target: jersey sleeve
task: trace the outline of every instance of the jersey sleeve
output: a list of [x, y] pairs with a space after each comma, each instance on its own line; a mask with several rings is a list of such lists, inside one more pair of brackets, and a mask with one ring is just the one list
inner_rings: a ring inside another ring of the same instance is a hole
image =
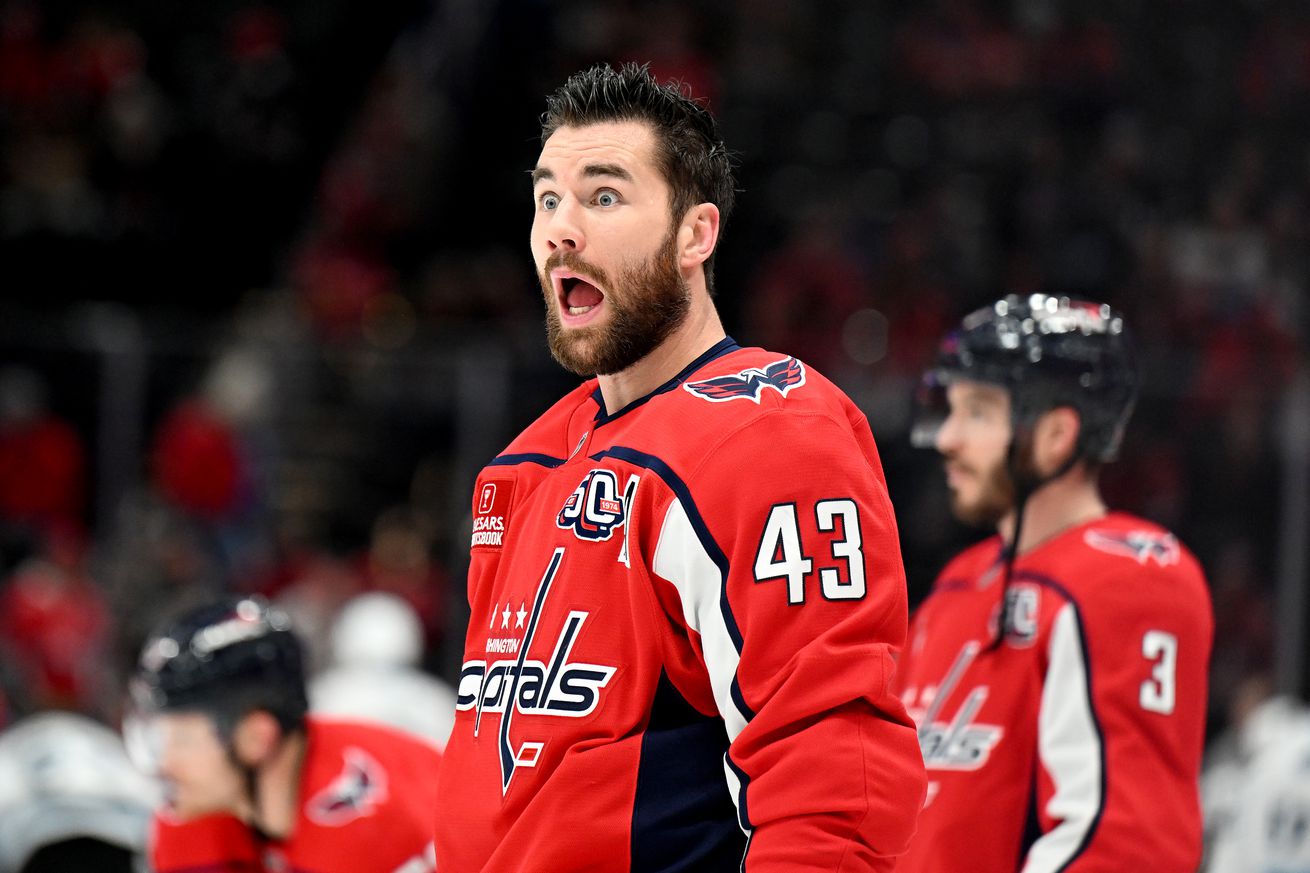
[[756, 419], [712, 445], [681, 496], [669, 503], [652, 569], [677, 588], [690, 631], [698, 635], [705, 666], [731, 741], [724, 768], [748, 842], [746, 872], [889, 869], [907, 844], [923, 798], [925, 775], [913, 725], [891, 687], [895, 654], [905, 642], [906, 590], [896, 527], [873, 440], [860, 416], [859, 426], [824, 415], [794, 415], [780, 411]]
[[1125, 569], [1072, 594], [1054, 613], [1047, 639], [1047, 664], [1038, 722], [1038, 817], [1041, 833], [1028, 851], [1023, 873], [1083, 873], [1138, 868], [1180, 873], [1194, 871], [1200, 859], [1201, 823], [1197, 780], [1202, 750], [1212, 618], [1200, 571], [1164, 573], [1125, 563]]
[[193, 873], [198, 870], [215, 873], [245, 873], [260, 869], [258, 855], [248, 827], [230, 815], [212, 815], [184, 822], [177, 821], [164, 814], [155, 814], [148, 837], [148, 854], [152, 873]]

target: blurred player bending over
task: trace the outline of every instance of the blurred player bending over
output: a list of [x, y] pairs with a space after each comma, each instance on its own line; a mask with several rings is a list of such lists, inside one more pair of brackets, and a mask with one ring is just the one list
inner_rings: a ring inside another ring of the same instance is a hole
[[556, 360], [585, 379], [480, 471], [474, 491], [469, 592], [471, 612], [453, 730], [441, 774], [437, 843], [441, 871], [887, 871], [907, 843], [922, 796], [923, 772], [911, 722], [891, 687], [894, 654], [905, 641], [906, 592], [895, 524], [870, 426], [855, 405], [825, 378], [788, 354], [741, 347], [725, 334], [712, 299], [712, 259], [735, 193], [730, 161], [710, 113], [673, 87], [660, 86], [643, 68], [600, 66], [573, 77], [549, 99], [533, 181], [532, 249], [545, 299], [548, 339]]
[[232, 598], [190, 611], [152, 637], [145, 645], [132, 688], [137, 713], [128, 726], [134, 750], [150, 758], [166, 785], [167, 801], [155, 816], [149, 857], [156, 873], [261, 873], [422, 873], [433, 870], [432, 821], [439, 751], [419, 739], [387, 727], [308, 717], [301, 646], [286, 615], [258, 598]]
[[915, 616], [896, 681], [917, 724], [930, 784], [917, 835], [897, 871], [1030, 872], [1125, 871], [1192, 873], [1201, 858], [1201, 822], [1198, 789], [1213, 621], [1206, 583], [1197, 562], [1172, 534], [1149, 521], [1107, 509], [1098, 492], [1097, 468], [1115, 457], [1135, 400], [1137, 381], [1123, 320], [1106, 305], [1037, 295], [1005, 298], [968, 316], [942, 343], [936, 367], [926, 375], [915, 441], [942, 454], [954, 512], [962, 520], [999, 531], [949, 562]]
[[48, 711], [29, 716], [0, 732], [0, 873], [132, 873], [143, 869], [146, 835], [152, 811], [159, 801], [158, 785], [132, 767], [119, 734], [95, 720], [75, 713]]

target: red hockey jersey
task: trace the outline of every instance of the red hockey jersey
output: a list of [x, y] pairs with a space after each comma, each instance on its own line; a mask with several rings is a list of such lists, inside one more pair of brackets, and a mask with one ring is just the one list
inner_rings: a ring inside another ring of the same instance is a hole
[[1193, 873], [1201, 857], [1201, 822], [1198, 792], [1213, 619], [1207, 587], [1197, 562], [1170, 533], [1137, 517], [1117, 513], [1065, 531], [1017, 558], [1008, 590], [1004, 641], [993, 646], [1003, 587], [1000, 538], [993, 537], [965, 551], [946, 567], [914, 618], [896, 682], [916, 722], [929, 777], [928, 793], [916, 835], [899, 871], [1017, 871], [1034, 873], [1148, 870], [1152, 873]]
[[382, 726], [329, 721], [311, 717], [301, 783], [299, 815], [291, 836], [283, 841], [261, 841], [241, 820], [229, 815], [214, 815], [179, 823], [164, 813], [156, 814], [150, 837], [150, 857], [154, 873], [429, 873], [435, 869], [432, 817], [440, 754], [434, 747], [407, 734]]
[[904, 642], [906, 599], [897, 532], [877, 452], [865, 418], [837, 388], [796, 359], [723, 340], [658, 390], [614, 413], [604, 409], [594, 380], [564, 397], [480, 473], [474, 490], [469, 596], [471, 612], [453, 732], [440, 780], [437, 843], [442, 873], [477, 871], [739, 871], [807, 870], [886, 870], [907, 842], [922, 795], [924, 775], [911, 721], [891, 688], [894, 654]]

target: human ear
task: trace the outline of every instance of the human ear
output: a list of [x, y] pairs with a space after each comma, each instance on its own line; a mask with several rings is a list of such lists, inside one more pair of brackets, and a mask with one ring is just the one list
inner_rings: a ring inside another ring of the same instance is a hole
[[238, 761], [249, 766], [255, 766], [261, 763], [275, 751], [281, 738], [281, 727], [271, 713], [261, 710], [255, 710], [242, 717], [237, 723], [233, 733], [233, 750]]
[[717, 244], [720, 224], [720, 214], [717, 206], [707, 202], [691, 207], [683, 218], [678, 230], [677, 243], [679, 266], [683, 269], [690, 269], [705, 262], [712, 255]]
[[1076, 451], [1081, 427], [1079, 415], [1072, 407], [1062, 406], [1049, 410], [1041, 415], [1036, 424], [1033, 435], [1033, 458], [1036, 469], [1043, 476], [1051, 475], [1065, 465]]

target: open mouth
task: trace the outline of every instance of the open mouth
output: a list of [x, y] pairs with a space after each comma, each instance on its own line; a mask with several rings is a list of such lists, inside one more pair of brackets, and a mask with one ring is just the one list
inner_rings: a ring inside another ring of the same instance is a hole
[[552, 273], [558, 299], [563, 310], [571, 316], [581, 316], [590, 312], [602, 302], [604, 295], [598, 287], [583, 277], [565, 270], [557, 270]]

